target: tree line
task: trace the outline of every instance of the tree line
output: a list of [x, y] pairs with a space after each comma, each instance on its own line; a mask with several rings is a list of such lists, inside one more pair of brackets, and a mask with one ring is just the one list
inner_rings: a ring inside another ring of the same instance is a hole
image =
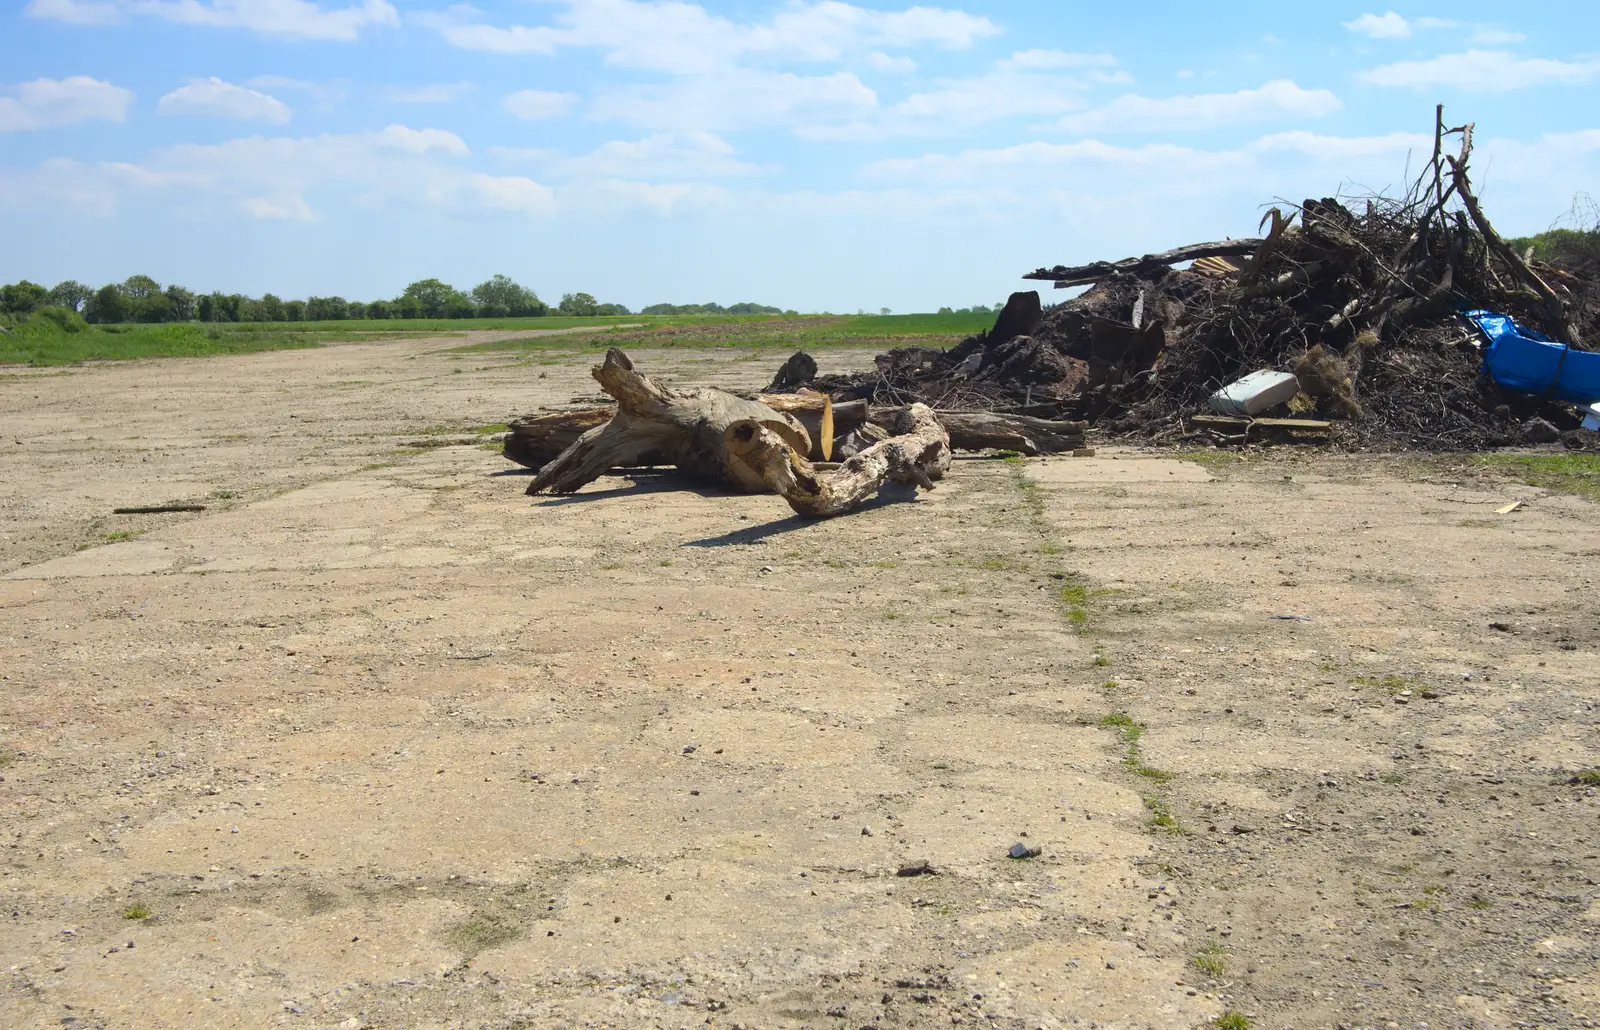
[[[506, 275], [496, 275], [464, 292], [435, 278], [413, 282], [394, 300], [355, 301], [336, 296], [284, 300], [268, 292], [257, 298], [217, 292], [201, 295], [175, 284], [164, 287], [150, 276], [138, 275], [95, 289], [71, 279], [49, 288], [26, 280], [0, 287], [0, 314], [24, 316], [49, 307], [77, 313], [88, 323], [245, 322], [284, 322], [410, 318], [455, 319], [512, 317], [630, 315], [626, 305], [599, 302], [589, 293], [568, 293], [554, 308]], [[776, 308], [740, 304], [724, 310], [737, 314], [739, 309], [779, 312]], [[715, 310], [719, 305], [683, 306]], [[653, 305], [649, 313], [673, 305]]]

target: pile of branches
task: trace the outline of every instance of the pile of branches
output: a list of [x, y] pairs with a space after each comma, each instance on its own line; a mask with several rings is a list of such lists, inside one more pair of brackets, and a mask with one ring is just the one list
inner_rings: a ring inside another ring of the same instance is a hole
[[[1083, 383], [1086, 366], [1032, 335], [1044, 316], [1037, 291], [1014, 293], [989, 331], [970, 337], [954, 348], [907, 347], [894, 349], [876, 357], [873, 371], [812, 377], [803, 384], [843, 401], [862, 399], [874, 405], [900, 406], [921, 401], [941, 411], [995, 412], [1051, 418], [1058, 416]], [[792, 385], [776, 381], [771, 389]]]
[[[1127, 362], [1080, 397], [1076, 412], [1100, 418], [1108, 430], [1167, 441], [1189, 437], [1182, 418], [1203, 405], [1211, 392], [1246, 373], [1263, 368], [1295, 372], [1303, 385], [1297, 413], [1344, 421], [1353, 444], [1431, 449], [1469, 449], [1519, 443], [1523, 424], [1537, 417], [1574, 431], [1579, 417], [1570, 406], [1500, 390], [1482, 373], [1477, 337], [1457, 316], [1465, 308], [1485, 308], [1511, 314], [1524, 324], [1578, 348], [1595, 316], [1581, 277], [1531, 260], [1508, 245], [1485, 216], [1469, 182], [1473, 126], [1444, 127], [1441, 107], [1432, 159], [1404, 198], [1372, 197], [1355, 212], [1335, 199], [1308, 200], [1287, 215], [1274, 208], [1262, 222], [1272, 228], [1234, 272], [1121, 270], [1114, 275], [1138, 280], [1170, 319], [1163, 352], [1155, 365]], [[1039, 331], [1071, 351], [1080, 350], [1070, 305]], [[1455, 153], [1445, 151], [1451, 137], [1459, 138]], [[1109, 278], [1079, 300], [1110, 286]]]
[[1175, 442], [1205, 437], [1211, 431], [1187, 422], [1217, 389], [1260, 368], [1294, 372], [1302, 385], [1287, 414], [1336, 422], [1336, 440], [1348, 446], [1437, 450], [1474, 449], [1532, 442], [1529, 426], [1544, 421], [1564, 432], [1568, 446], [1592, 445], [1595, 434], [1577, 431], [1580, 415], [1569, 405], [1498, 388], [1483, 372], [1479, 338], [1458, 314], [1473, 307], [1498, 311], [1577, 349], [1600, 337], [1600, 279], [1594, 266], [1557, 267], [1516, 251], [1489, 223], [1469, 181], [1474, 126], [1445, 127], [1442, 107], [1437, 110], [1432, 158], [1403, 196], [1313, 200], [1267, 211], [1261, 237], [1204, 243], [1141, 258], [1038, 270], [1025, 278], [1091, 288], [1026, 324], [1002, 316], [994, 329], [950, 351], [894, 351], [879, 357], [876, 372], [847, 381], [814, 383], [838, 396], [883, 395], [900, 404], [918, 400], [1003, 411], [1045, 401], [1052, 416], [1093, 421], [1104, 436]]

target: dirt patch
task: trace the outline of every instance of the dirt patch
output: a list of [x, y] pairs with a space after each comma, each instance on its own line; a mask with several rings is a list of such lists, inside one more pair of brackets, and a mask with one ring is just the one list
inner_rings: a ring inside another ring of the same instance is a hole
[[[1499, 518], [1504, 493], [1401, 475], [1378, 459], [1245, 462], [1214, 471], [1180, 460], [961, 460], [933, 494], [823, 524], [800, 522], [778, 498], [717, 495], [653, 473], [606, 479], [567, 499], [526, 500], [524, 475], [478, 444], [406, 449], [429, 428], [486, 426], [588, 390], [586, 357], [462, 356], [410, 341], [193, 362], [92, 368], [0, 386], [16, 400], [0, 418], [7, 524], [0, 589], [0, 778], [10, 930], [0, 941], [4, 1026], [668, 1026], [855, 1027], [1134, 1025], [1191, 1028], [1235, 1010], [1265, 1025], [1572, 1025], [1593, 1012], [1593, 861], [1595, 721], [1592, 503], [1524, 487], [1525, 507]], [[721, 352], [645, 354], [670, 380], [754, 389], [772, 370]], [[142, 521], [139, 537], [106, 543], [100, 512], [118, 503], [212, 496], [207, 512]], [[868, 349], [829, 357], [865, 368]], [[934, 875], [895, 876], [924, 860]]]

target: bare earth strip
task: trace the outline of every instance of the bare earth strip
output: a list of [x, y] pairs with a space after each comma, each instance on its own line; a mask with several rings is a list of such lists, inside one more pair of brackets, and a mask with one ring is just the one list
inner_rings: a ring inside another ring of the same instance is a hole
[[[586, 355], [453, 354], [443, 339], [25, 374], [1, 380], [0, 540], [0, 804], [5, 805], [0, 1025], [23, 1027], [929, 1027], [1197, 1027], [1232, 1009], [1272, 1026], [1577, 1024], [1595, 1014], [1595, 788], [1565, 780], [1596, 763], [1593, 505], [1546, 496], [1505, 520], [1471, 490], [1395, 477], [1379, 459], [1256, 464], [1218, 474], [1167, 457], [1025, 463], [969, 458], [924, 499], [820, 524], [799, 522], [777, 498], [714, 495], [653, 474], [605, 479], [572, 498], [536, 500], [470, 429], [593, 394]], [[772, 369], [729, 352], [635, 354], [670, 381], [759, 387]], [[200, 515], [110, 517], [111, 506], [204, 498]], [[865, 364], [871, 354], [835, 352], [823, 364]], [[895, 876], [920, 860], [937, 875]]]

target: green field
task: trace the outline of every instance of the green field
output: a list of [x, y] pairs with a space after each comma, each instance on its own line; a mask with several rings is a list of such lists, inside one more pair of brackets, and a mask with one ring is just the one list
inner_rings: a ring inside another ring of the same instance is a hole
[[475, 351], [593, 348], [614, 345], [637, 347], [819, 347], [847, 345], [901, 346], [911, 344], [949, 346], [991, 324], [993, 314], [832, 316], [714, 315], [375, 320], [280, 323], [188, 323], [149, 325], [86, 325], [79, 319], [50, 318], [35, 314], [0, 333], [0, 364], [55, 366], [89, 361], [229, 354], [322, 346], [335, 343], [422, 337], [465, 337], [468, 332], [536, 330], [597, 327], [601, 333], [498, 340], [467, 344], [460, 349]]
[[818, 349], [833, 346], [876, 346], [883, 349], [912, 345], [948, 347], [992, 325], [995, 314], [966, 314], [853, 315], [761, 316], [686, 316], [657, 319], [617, 319], [625, 325], [631, 321], [642, 323], [635, 328], [617, 327], [606, 333], [574, 339], [569, 337], [503, 339], [465, 345], [459, 350], [477, 352], [586, 348], [731, 347]]
[[1600, 501], [1600, 454], [1566, 453], [1531, 455], [1507, 454], [1484, 454], [1476, 459], [1479, 466], [1508, 474], [1531, 485], [1555, 491], [1575, 494]]

